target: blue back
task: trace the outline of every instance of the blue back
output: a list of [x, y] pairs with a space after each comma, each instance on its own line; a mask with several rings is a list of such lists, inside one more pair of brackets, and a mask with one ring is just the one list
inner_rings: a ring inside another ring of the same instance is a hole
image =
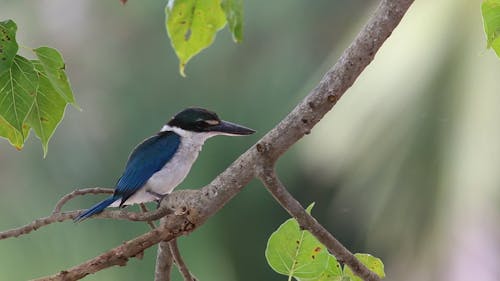
[[162, 132], [145, 140], [136, 147], [129, 157], [124, 173], [118, 181], [116, 187], [115, 196], [121, 196], [121, 203], [123, 203], [146, 183], [152, 175], [161, 169], [173, 156], [177, 150], [180, 144], [180, 136], [173, 132], [168, 131], [166, 132]]

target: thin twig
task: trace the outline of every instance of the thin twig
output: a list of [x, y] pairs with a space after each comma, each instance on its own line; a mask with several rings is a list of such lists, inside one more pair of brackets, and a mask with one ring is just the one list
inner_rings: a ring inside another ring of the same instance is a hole
[[52, 214], [59, 213], [60, 213], [63, 206], [65, 204], [72, 199], [78, 196], [90, 194], [113, 194], [114, 190], [115, 189], [95, 187], [97, 188], [91, 188], [79, 189], [67, 194], [61, 198], [55, 206], [54, 210], [53, 210]]
[[[40, 228], [41, 227], [49, 225], [53, 223], [60, 222], [73, 219], [85, 210], [78, 210], [68, 212], [56, 213], [46, 217], [37, 219], [26, 225], [16, 228], [1, 232], [0, 233], [0, 240], [13, 237], [16, 237], [27, 234]], [[92, 218], [99, 218], [123, 220], [136, 221], [153, 221], [159, 219], [172, 211], [165, 206], [163, 206], [158, 209], [147, 213], [128, 212], [123, 210], [106, 210], [101, 213], [92, 216]]]
[[177, 242], [177, 239], [173, 239], [168, 242], [170, 247], [171, 253], [172, 256], [179, 270], [183, 276], [185, 281], [196, 281], [196, 278], [191, 274], [180, 253]]
[[314, 218], [309, 214], [306, 211], [301, 205], [288, 191], [279, 179], [276, 174], [273, 167], [271, 166], [264, 168], [259, 176], [267, 189], [286, 211], [297, 220], [301, 228], [308, 230], [312, 234], [323, 244], [327, 247], [330, 252], [341, 262], [347, 265], [353, 272], [364, 280], [369, 281], [380, 281], [379, 276], [372, 272], [365, 266], [327, 230]]

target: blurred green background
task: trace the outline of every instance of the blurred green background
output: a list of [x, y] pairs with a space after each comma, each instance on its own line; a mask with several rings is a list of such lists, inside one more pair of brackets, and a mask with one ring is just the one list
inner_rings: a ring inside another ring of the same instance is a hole
[[[280, 160], [278, 169], [282, 179], [302, 204], [317, 203], [313, 214], [352, 251], [371, 253], [382, 258], [386, 266], [387, 280], [465, 280], [497, 281], [500, 274], [500, 124], [500, 62], [491, 51], [486, 51], [478, 1], [454, 0], [429, 1], [417, 0], [399, 26], [355, 84], [319, 125]], [[164, 1], [131, 1], [124, 7], [117, 1], [77, 0], [0, 0], [0, 19], [13, 18], [19, 26], [18, 41], [27, 46], [49, 45], [60, 50], [64, 56], [77, 100], [84, 111], [70, 108], [50, 144], [47, 158], [43, 159], [40, 143], [32, 135], [23, 151], [17, 152], [3, 139], [0, 143], [0, 230], [12, 228], [49, 214], [59, 198], [77, 188], [101, 186], [110, 188], [120, 176], [130, 150], [144, 138], [156, 132], [173, 114], [187, 106], [202, 106], [216, 111], [224, 118], [259, 130], [255, 136], [241, 138], [217, 138], [209, 140], [182, 188], [197, 188], [206, 184], [288, 113], [319, 80], [367, 20], [378, 1], [346, 0], [315, 0], [245, 1], [245, 41], [239, 45], [233, 44], [228, 30], [221, 31], [213, 46], [187, 64], [187, 79], [178, 75], [178, 64], [164, 30]], [[286, 280], [268, 268], [264, 255], [267, 238], [288, 216], [273, 200], [259, 182], [255, 181], [197, 231], [179, 240], [181, 250], [191, 270], [203, 281]], [[147, 224], [104, 220], [90, 220], [80, 224], [68, 222], [51, 225], [21, 238], [0, 241], [0, 280], [24, 280], [51, 274], [80, 263], [148, 230]], [[132, 259], [128, 266], [109, 268], [84, 280], [153, 280], [156, 249], [147, 250], [143, 260]], [[65, 209], [85, 208], [100, 200], [101, 196], [87, 196], [71, 202]], [[182, 280], [177, 272], [173, 280]]]

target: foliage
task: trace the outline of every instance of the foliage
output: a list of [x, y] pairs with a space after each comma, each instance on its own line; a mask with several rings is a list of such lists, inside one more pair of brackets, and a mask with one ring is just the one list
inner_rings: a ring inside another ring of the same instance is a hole
[[[353, 274], [351, 270], [345, 265], [343, 269], [334, 256], [329, 253], [325, 246], [318, 241], [310, 232], [301, 229], [297, 221], [293, 217], [284, 222], [269, 238], [265, 253], [268, 263], [272, 269], [281, 274], [288, 276], [288, 280], [296, 279], [302, 281], [360, 281], [361, 279]], [[359, 253], [354, 255], [365, 265], [371, 270], [383, 278], [385, 277], [384, 266], [381, 260], [368, 254], [361, 254]], [[313, 202], [306, 210], [310, 214], [314, 204]]]
[[63, 118], [65, 108], [68, 103], [77, 106], [67, 77], [65, 73], [65, 66], [62, 56], [57, 50], [47, 47], [41, 47], [31, 50], [38, 60], [30, 60], [17, 54], [19, 46], [16, 40], [17, 26], [13, 20], [0, 21], [0, 137], [8, 139], [11, 144], [18, 149], [22, 149], [32, 127], [36, 135], [41, 141], [45, 157], [48, 149], [48, 143], [57, 126]]
[[179, 60], [179, 69], [182, 76], [185, 76], [185, 67], [188, 61], [194, 56], [212, 44], [217, 32], [229, 22], [229, 28], [233, 35], [233, 39], [237, 42], [242, 42], [243, 5], [242, 0], [210, 0], [201, 1], [195, 0], [170, 0], [165, 8], [166, 18], [166, 27], [169, 38]]
[[482, 12], [484, 28], [487, 40], [487, 48], [492, 48], [500, 58], [500, 0], [485, 0], [482, 4], [481, 8]]

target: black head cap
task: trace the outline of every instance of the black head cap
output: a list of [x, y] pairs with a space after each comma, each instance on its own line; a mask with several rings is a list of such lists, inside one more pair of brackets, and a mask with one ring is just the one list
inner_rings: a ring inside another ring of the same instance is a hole
[[190, 107], [176, 114], [167, 124], [172, 127], [177, 127], [188, 131], [199, 132], [216, 132], [228, 135], [248, 135], [254, 133], [255, 131], [246, 127], [221, 120], [215, 112], [206, 109], [194, 107]]

